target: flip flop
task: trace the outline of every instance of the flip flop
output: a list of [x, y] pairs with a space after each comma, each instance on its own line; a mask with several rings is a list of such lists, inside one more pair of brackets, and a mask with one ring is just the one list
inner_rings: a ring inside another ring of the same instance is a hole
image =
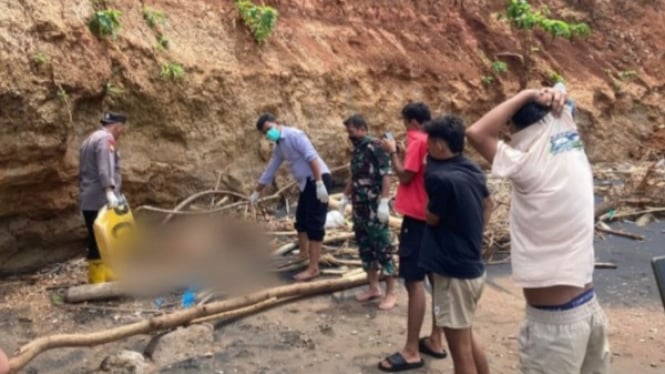
[[399, 352], [385, 358], [389, 362], [391, 366], [389, 367], [383, 367], [383, 361], [379, 362], [378, 369], [384, 372], [399, 372], [421, 368], [426, 364], [422, 358], [419, 362], [411, 363], [407, 362], [401, 353]]
[[436, 359], [444, 359], [447, 357], [447, 353], [445, 350], [442, 352], [438, 352], [434, 351], [428, 346], [426, 337], [424, 337], [419, 339], [419, 352], [427, 355], [432, 357]]

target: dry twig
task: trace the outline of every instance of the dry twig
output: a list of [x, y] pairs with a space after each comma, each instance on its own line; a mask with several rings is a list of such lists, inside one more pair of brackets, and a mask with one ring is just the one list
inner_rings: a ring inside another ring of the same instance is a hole
[[126, 338], [134, 335], [154, 332], [172, 328], [189, 323], [193, 320], [225, 312], [247, 307], [272, 298], [283, 298], [297, 296], [305, 296], [323, 293], [328, 293], [361, 285], [367, 282], [366, 276], [362, 276], [316, 281], [308, 283], [300, 283], [263, 290], [252, 294], [231, 299], [198, 306], [188, 309], [118, 327], [89, 333], [67, 334], [60, 334], [37, 338], [21, 347], [15, 356], [10, 359], [11, 372], [16, 372], [24, 367], [39, 354], [51, 349], [69, 347], [87, 347], [106, 343]]

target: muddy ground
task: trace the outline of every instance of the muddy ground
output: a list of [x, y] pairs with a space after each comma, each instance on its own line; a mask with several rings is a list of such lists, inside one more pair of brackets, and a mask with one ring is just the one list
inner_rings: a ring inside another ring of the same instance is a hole
[[[398, 306], [391, 312], [379, 312], [374, 303], [360, 304], [353, 300], [354, 290], [320, 296], [294, 302], [243, 319], [217, 324], [213, 344], [202, 344], [192, 357], [168, 366], [154, 365], [158, 373], [306, 373], [315, 370], [321, 373], [377, 373], [376, 364], [382, 357], [399, 349], [405, 337], [406, 293], [400, 286]], [[665, 223], [660, 222], [641, 229], [627, 222], [616, 224], [617, 228], [646, 235], [647, 239], [643, 242], [613, 237], [597, 238], [597, 260], [615, 262], [619, 268], [596, 270], [595, 280], [600, 299], [610, 319], [613, 369], [614, 373], [665, 373], [665, 314], [654, 280], [649, 261], [653, 256], [665, 254]], [[46, 333], [90, 331], [129, 322], [147, 314], [129, 313], [121, 311], [101, 311], [76, 307], [65, 309], [49, 302], [53, 290], [35, 291], [37, 286], [4, 281], [0, 289], [2, 300], [0, 308], [0, 347], [10, 353], [27, 340]], [[480, 303], [474, 330], [485, 345], [493, 373], [517, 373], [517, 329], [523, 314], [524, 304], [519, 290], [509, 277], [510, 269], [508, 264], [488, 266], [488, 283]], [[150, 336], [137, 336], [126, 340], [92, 348], [59, 349], [42, 354], [27, 367], [26, 373], [92, 373], [107, 355], [125, 349], [143, 352]], [[427, 361], [427, 368], [419, 372], [444, 373], [452, 371], [451, 360]], [[431, 322], [427, 317], [423, 331], [423, 335]]]

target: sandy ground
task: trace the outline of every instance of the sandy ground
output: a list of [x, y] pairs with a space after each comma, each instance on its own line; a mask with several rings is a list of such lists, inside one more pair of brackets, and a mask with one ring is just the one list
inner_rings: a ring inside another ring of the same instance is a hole
[[[405, 335], [406, 295], [404, 288], [399, 287], [399, 306], [389, 312], [379, 312], [374, 303], [359, 304], [352, 298], [356, 290], [315, 297], [280, 306], [250, 317], [216, 325], [214, 344], [200, 347], [200, 356], [158, 369], [159, 373], [309, 373], [315, 371], [322, 373], [375, 373], [378, 360], [402, 347]], [[599, 242], [597, 249], [598, 261], [616, 261], [618, 270], [596, 270], [596, 287], [611, 324], [612, 365], [614, 373], [665, 373], [665, 314], [656, 289], [648, 260], [655, 255], [665, 253], [661, 243], [665, 235], [665, 227], [662, 223], [645, 229], [632, 226], [622, 228], [639, 233], [646, 233], [649, 239], [643, 243], [613, 238]], [[49, 296], [47, 292], [26, 294], [22, 302], [6, 303], [21, 289], [6, 285], [1, 289], [4, 303], [0, 307], [0, 347], [10, 352], [29, 339], [45, 333], [89, 331], [135, 320], [138, 316], [130, 313], [102, 312], [46, 306], [46, 310], [34, 310]], [[485, 346], [493, 373], [516, 373], [518, 360], [516, 337], [524, 306], [520, 291], [510, 279], [508, 265], [488, 266], [488, 282], [479, 306], [474, 329]], [[88, 373], [97, 368], [104, 357], [123, 348], [143, 351], [151, 337], [137, 336], [123, 341], [92, 348], [76, 348], [51, 351], [40, 356], [27, 367], [26, 373]], [[434, 361], [427, 358], [427, 366], [420, 373], [447, 373], [452, 371], [452, 360]], [[423, 336], [431, 324], [429, 315], [423, 327]]]

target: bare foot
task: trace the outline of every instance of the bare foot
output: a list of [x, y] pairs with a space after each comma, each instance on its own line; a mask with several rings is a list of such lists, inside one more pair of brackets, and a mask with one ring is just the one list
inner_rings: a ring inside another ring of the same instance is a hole
[[380, 289], [376, 290], [369, 289], [366, 291], [362, 291], [357, 293], [355, 297], [355, 299], [359, 302], [364, 302], [381, 297], [382, 293]]
[[389, 310], [395, 307], [397, 300], [396, 295], [393, 293], [388, 293], [380, 303], [378, 308], [385, 311]]
[[319, 276], [320, 274], [319, 270], [318, 269], [314, 270], [308, 269], [304, 271], [295, 275], [294, 278], [296, 281], [300, 281], [302, 282], [311, 280]]

